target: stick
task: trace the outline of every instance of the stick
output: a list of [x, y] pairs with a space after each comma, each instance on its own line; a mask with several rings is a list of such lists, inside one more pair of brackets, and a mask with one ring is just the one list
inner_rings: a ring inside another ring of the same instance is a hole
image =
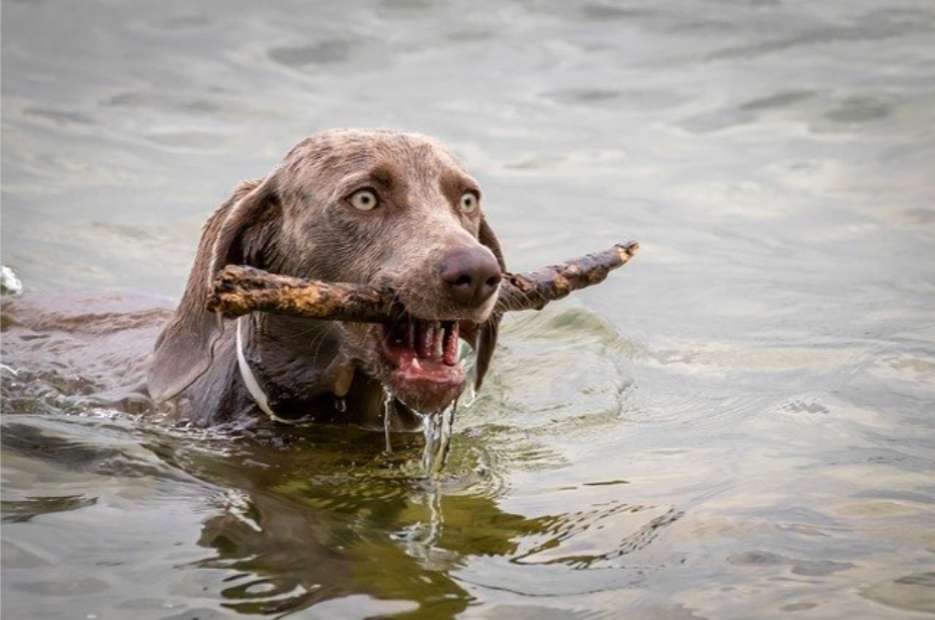
[[[258, 311], [325, 320], [376, 323], [391, 321], [405, 311], [391, 289], [358, 284], [329, 283], [273, 274], [247, 266], [228, 265], [220, 272], [208, 301], [208, 310], [230, 318]], [[588, 255], [526, 274], [504, 273], [495, 313], [533, 309], [540, 310], [551, 301], [563, 298], [573, 291], [602, 282], [611, 271], [627, 263], [640, 248], [636, 242], [616, 245], [608, 250]]]
[[218, 275], [208, 302], [208, 310], [220, 313], [226, 317], [231, 318], [258, 311], [325, 320], [376, 323], [386, 322], [401, 312], [392, 290], [366, 285], [321, 282], [274, 274], [248, 266], [228, 265]]
[[535, 309], [540, 310], [548, 303], [565, 297], [573, 291], [600, 283], [606, 278], [609, 272], [627, 263], [638, 251], [640, 245], [634, 241], [623, 244], [617, 244], [608, 250], [591, 254], [527, 274], [516, 274], [506, 273], [501, 284], [498, 301], [495, 312]]

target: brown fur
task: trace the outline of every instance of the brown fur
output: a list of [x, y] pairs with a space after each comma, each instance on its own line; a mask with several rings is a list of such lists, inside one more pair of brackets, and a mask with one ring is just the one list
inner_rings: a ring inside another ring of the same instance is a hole
[[[457, 320], [475, 326], [479, 384], [487, 368], [496, 342], [497, 320], [489, 315], [497, 296], [469, 312], [450, 302], [437, 275], [440, 256], [454, 247], [486, 246], [505, 270], [498, 241], [480, 209], [465, 215], [456, 206], [465, 190], [480, 191], [477, 183], [440, 143], [424, 136], [386, 132], [342, 130], [322, 133], [300, 142], [266, 178], [242, 183], [207, 221], [182, 301], [157, 341], [148, 381], [149, 394], [157, 401], [171, 402], [185, 418], [204, 425], [261, 415], [246, 390], [237, 369], [232, 324], [226, 326], [205, 309], [209, 286], [217, 272], [229, 263], [246, 264], [282, 274], [329, 281], [368, 283], [393, 286], [410, 312], [424, 318]], [[251, 316], [246, 330], [247, 356], [275, 406], [276, 415], [374, 423], [382, 412], [384, 370], [375, 349], [375, 327], [258, 314]], [[372, 211], [356, 211], [344, 198], [364, 186], [376, 188], [383, 204]], [[334, 406], [337, 397], [346, 397], [346, 412]]]

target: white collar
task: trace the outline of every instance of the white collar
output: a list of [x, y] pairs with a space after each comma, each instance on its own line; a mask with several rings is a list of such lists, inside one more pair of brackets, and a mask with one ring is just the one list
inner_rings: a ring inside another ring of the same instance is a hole
[[236, 323], [236, 352], [239, 372], [249, 393], [260, 409], [271, 419], [280, 423], [293, 425], [297, 422], [280, 417], [275, 414], [270, 406], [268, 397], [260, 385], [255, 375], [249, 365], [244, 352], [242, 329], [242, 319], [246, 318], [242, 316], [237, 318]]

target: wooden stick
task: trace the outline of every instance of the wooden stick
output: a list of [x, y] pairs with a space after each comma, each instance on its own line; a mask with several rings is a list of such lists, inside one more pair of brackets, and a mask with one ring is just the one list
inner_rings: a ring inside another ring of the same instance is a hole
[[[405, 311], [391, 289], [358, 284], [329, 283], [273, 274], [247, 266], [228, 265], [220, 272], [208, 301], [208, 310], [230, 318], [258, 311], [325, 320], [378, 323], [391, 321]], [[501, 283], [495, 312], [541, 309], [551, 301], [563, 298], [573, 291], [602, 282], [611, 271], [627, 263], [640, 248], [636, 242], [616, 245], [608, 250], [588, 255], [526, 274], [505, 273]]]
[[573, 291], [600, 283], [606, 278], [609, 272], [624, 265], [637, 253], [639, 246], [635, 241], [622, 244], [618, 244], [607, 250], [591, 254], [526, 274], [516, 274], [506, 273], [501, 284], [498, 301], [495, 312], [535, 309], [540, 310], [548, 303], [565, 297]]
[[248, 266], [228, 265], [218, 275], [208, 302], [208, 310], [220, 313], [229, 318], [235, 317], [258, 311], [325, 320], [377, 323], [385, 322], [402, 312], [402, 307], [397, 305], [393, 290], [366, 285], [321, 282], [274, 274]]

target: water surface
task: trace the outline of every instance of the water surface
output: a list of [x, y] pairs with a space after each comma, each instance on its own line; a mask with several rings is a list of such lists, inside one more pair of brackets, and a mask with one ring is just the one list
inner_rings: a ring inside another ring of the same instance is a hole
[[[27, 289], [17, 303], [95, 304], [97, 315], [67, 324], [4, 325], [2, 612], [8, 618], [430, 617], [501, 618], [923, 618], [935, 612], [935, 184], [935, 6], [922, 1], [490, 2], [159, 2], [13, 0], [3, 3], [2, 254]], [[139, 358], [184, 282], [202, 222], [241, 179], [262, 176], [301, 136], [340, 126], [387, 127], [433, 134], [451, 145], [485, 187], [485, 207], [514, 269], [531, 268], [631, 238], [642, 242], [640, 257], [605, 283], [544, 311], [508, 319], [485, 390], [458, 413], [449, 466], [434, 483], [419, 473], [420, 436], [395, 438], [399, 449], [385, 456], [382, 434], [332, 428], [254, 435], [173, 428], [95, 405], [97, 395], [139, 378]], [[136, 313], [115, 332], [107, 310]]]

